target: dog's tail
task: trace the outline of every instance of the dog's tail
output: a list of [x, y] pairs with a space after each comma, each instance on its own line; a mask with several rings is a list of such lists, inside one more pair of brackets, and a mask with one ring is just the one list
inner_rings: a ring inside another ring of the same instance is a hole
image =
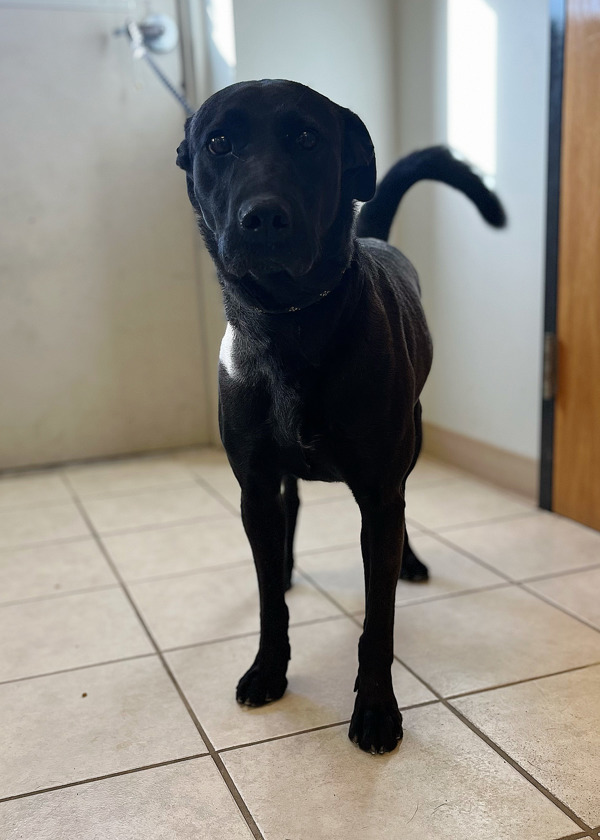
[[494, 227], [501, 228], [506, 225], [506, 215], [500, 200], [485, 184], [481, 177], [468, 164], [454, 156], [450, 149], [444, 146], [436, 146], [417, 151], [398, 161], [384, 177], [377, 187], [374, 197], [362, 206], [357, 222], [357, 237], [372, 237], [387, 241], [395, 214], [404, 195], [419, 180], [433, 180], [445, 183], [464, 193], [474, 203], [485, 220]]

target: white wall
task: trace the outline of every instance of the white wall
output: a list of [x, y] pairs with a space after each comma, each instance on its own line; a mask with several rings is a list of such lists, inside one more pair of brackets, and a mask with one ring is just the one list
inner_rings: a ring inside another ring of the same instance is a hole
[[[80, 9], [49, 0], [43, 4], [23, 4], [22, 8], [0, 7], [0, 72], [6, 82], [0, 91], [2, 169], [0, 173], [0, 270], [0, 467], [21, 466], [196, 443], [208, 439], [208, 430], [194, 244], [197, 235], [181, 172], [175, 167], [175, 150], [183, 134], [184, 114], [144, 63], [133, 64], [126, 39], [113, 37], [113, 29], [124, 24], [128, 4], [81, 4]], [[170, 78], [179, 79], [179, 59], [176, 52], [158, 59]], [[175, 15], [175, 0], [154, 0], [154, 9]], [[132, 13], [143, 17], [145, 6], [141, 1]]]
[[373, 139], [381, 172], [392, 162], [394, 155], [395, 112], [394, 104], [392, 4], [387, 0], [307, 0], [292, 3], [279, 0], [234, 0], [234, 9], [237, 57], [237, 80], [269, 78], [283, 78], [307, 84], [340, 104], [353, 110], [363, 119]]
[[[488, 228], [465, 197], [442, 185], [418, 184], [406, 198], [393, 232], [393, 240], [414, 262], [421, 276], [426, 310], [434, 339], [435, 361], [423, 400], [426, 421], [528, 458], [538, 458], [541, 391], [541, 365], [549, 35], [547, 0], [488, 0], [498, 15], [498, 153], [497, 190], [506, 205], [510, 227], [501, 233]], [[416, 148], [446, 141], [445, 0], [398, 0], [397, 18], [399, 153], [404, 154]]]

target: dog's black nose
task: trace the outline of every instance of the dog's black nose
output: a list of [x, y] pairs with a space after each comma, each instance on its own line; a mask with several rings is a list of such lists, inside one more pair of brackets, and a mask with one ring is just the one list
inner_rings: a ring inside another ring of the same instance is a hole
[[279, 200], [267, 197], [242, 202], [238, 213], [238, 217], [241, 228], [245, 236], [254, 240], [263, 242], [272, 241], [279, 241], [285, 238], [291, 231], [291, 221], [289, 211]]

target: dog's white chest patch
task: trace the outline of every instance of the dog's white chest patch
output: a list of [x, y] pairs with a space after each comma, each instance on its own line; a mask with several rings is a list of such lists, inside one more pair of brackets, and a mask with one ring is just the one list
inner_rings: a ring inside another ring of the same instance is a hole
[[224, 366], [230, 378], [240, 378], [239, 372], [236, 368], [233, 358], [233, 352], [235, 336], [235, 330], [229, 322], [221, 342], [220, 348], [219, 359], [220, 363]]

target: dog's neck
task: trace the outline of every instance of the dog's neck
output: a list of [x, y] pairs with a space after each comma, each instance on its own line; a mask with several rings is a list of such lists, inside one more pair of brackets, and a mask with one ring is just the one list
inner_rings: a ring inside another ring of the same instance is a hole
[[271, 309], [248, 305], [248, 300], [241, 296], [236, 285], [234, 292], [226, 279], [220, 277], [227, 321], [241, 334], [261, 345], [268, 336], [271, 347], [276, 344], [286, 355], [297, 349], [313, 365], [318, 364], [324, 348], [330, 345], [341, 323], [347, 321], [354, 311], [362, 286], [361, 274], [356, 269], [357, 245], [354, 239], [351, 253], [343, 263], [333, 260], [321, 263], [314, 270], [312, 289], [322, 290], [296, 297], [296, 303], [289, 308]]

